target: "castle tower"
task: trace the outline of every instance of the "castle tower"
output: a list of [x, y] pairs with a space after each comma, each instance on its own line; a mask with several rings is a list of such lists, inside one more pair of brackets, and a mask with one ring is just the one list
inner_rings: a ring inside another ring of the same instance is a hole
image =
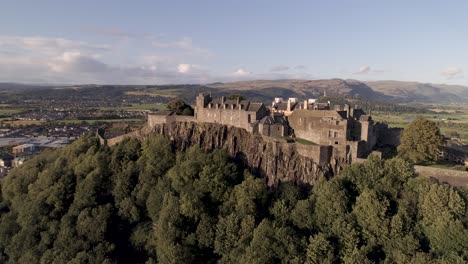
[[211, 101], [211, 96], [208, 94], [204, 93], [200, 93], [196, 98], [196, 104], [194, 113], [195, 119], [197, 119], [198, 121], [199, 113], [203, 113], [203, 110], [207, 104]]

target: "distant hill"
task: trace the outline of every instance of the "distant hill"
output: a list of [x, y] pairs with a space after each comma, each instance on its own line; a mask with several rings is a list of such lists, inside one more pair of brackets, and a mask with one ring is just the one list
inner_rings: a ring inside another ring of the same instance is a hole
[[385, 99], [386, 97], [383, 93], [375, 91], [365, 84], [365, 83], [354, 80], [330, 79], [325, 80], [267, 80], [245, 81], [226, 83], [209, 84], [208, 87], [233, 91], [255, 91], [263, 93], [261, 94], [277, 91], [282, 91], [282, 96], [287, 95], [305, 97], [316, 97], [323, 96], [325, 91], [327, 96], [363, 97], [369, 99]]
[[434, 84], [413, 82], [393, 81], [369, 81], [369, 82], [354, 80], [329, 79], [323, 80], [262, 80], [209, 84], [205, 86], [226, 91], [238, 91], [242, 93], [259, 93], [273, 97], [277, 94], [277, 96], [289, 97], [315, 97], [322, 96], [326, 90], [327, 96], [335, 96], [356, 97], [398, 103], [407, 103], [411, 102], [424, 103], [468, 103], [468, 87], [456, 85]]
[[468, 103], [468, 87], [456, 85], [437, 84], [413, 82], [393, 81], [373, 81], [369, 82], [363, 82], [375, 91], [383, 93], [394, 98], [394, 100], [401, 102], [441, 103]]
[[0, 82], [0, 89], [27, 89], [39, 87], [50, 87], [53, 85], [40, 85], [28, 84], [16, 83], [12, 83]]

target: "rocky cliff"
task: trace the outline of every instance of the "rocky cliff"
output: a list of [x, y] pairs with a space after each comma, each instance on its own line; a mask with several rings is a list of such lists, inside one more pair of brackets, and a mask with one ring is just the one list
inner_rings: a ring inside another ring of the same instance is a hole
[[168, 136], [178, 150], [184, 150], [193, 145], [198, 145], [205, 150], [211, 150], [217, 148], [224, 148], [238, 162], [250, 170], [254, 174], [265, 178], [267, 185], [274, 186], [280, 182], [287, 181], [303, 184], [313, 184], [324, 178], [329, 178], [336, 174], [348, 161], [344, 159], [333, 157], [333, 149], [329, 146], [309, 146], [293, 143], [288, 143], [284, 140], [263, 137], [257, 134], [252, 134], [243, 129], [214, 124], [187, 122], [172, 122], [174, 123], [156, 125], [152, 128], [147, 128], [145, 133], [139, 135], [160, 134]]

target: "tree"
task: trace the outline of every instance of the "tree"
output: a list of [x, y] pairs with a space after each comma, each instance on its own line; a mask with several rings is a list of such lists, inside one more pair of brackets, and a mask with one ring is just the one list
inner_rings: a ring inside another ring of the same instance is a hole
[[176, 99], [171, 101], [167, 104], [167, 108], [171, 111], [173, 111], [178, 115], [193, 115], [194, 113], [194, 111], [192, 107], [184, 102], [185, 101], [178, 99]]
[[408, 125], [408, 126], [404, 131], [401, 138], [401, 143], [398, 149], [398, 153], [402, 158], [411, 162], [418, 163], [437, 160], [438, 155], [438, 151], [441, 147], [443, 143], [443, 137], [438, 126], [433, 122], [423, 118], [418, 118]]
[[245, 97], [239, 94], [230, 94], [232, 95], [228, 95], [226, 98], [226, 99], [231, 100], [235, 100], [239, 99], [241, 101], [246, 99]]
[[307, 249], [306, 259], [306, 263], [308, 264], [329, 263], [333, 263], [334, 259], [333, 250], [332, 246], [323, 233], [318, 233], [316, 236], [310, 237], [309, 241], [309, 245]]

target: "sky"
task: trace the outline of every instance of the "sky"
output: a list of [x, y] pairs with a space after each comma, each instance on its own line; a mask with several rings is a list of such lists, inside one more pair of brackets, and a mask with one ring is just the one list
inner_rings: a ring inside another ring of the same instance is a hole
[[49, 1], [0, 0], [0, 82], [75, 84], [153, 84], [204, 83], [262, 79], [323, 79], [334, 78], [367, 80], [395, 80], [468, 85], [468, 1], [418, 1], [355, 1], [351, 0], [307, 1], [215, 0], [127, 1], [111, 0]]

